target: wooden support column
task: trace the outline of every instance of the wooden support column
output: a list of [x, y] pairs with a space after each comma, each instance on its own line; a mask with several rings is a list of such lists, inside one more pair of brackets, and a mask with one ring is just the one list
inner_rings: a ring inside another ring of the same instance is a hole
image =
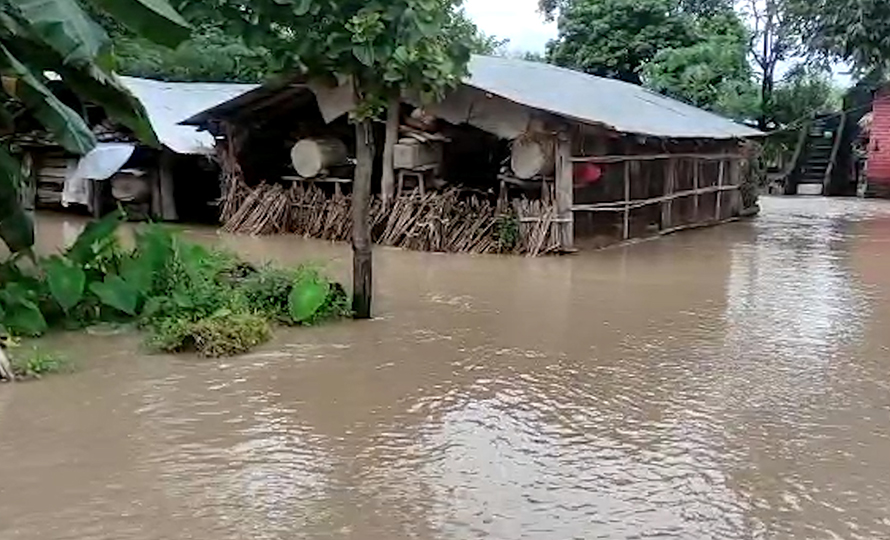
[[557, 139], [556, 156], [555, 187], [559, 237], [559, 243], [564, 250], [571, 250], [574, 246], [573, 189], [574, 182], [572, 156], [571, 158], [572, 139], [569, 133], [560, 132]]
[[[730, 217], [732, 217], [740, 215], [742, 208], [741, 189], [736, 189], [729, 192]], [[740, 186], [741, 182], [741, 174], [742, 164], [740, 159], [730, 159], [729, 182], [731, 186]]]
[[[722, 191], [718, 190], [716, 194], [715, 220], [719, 222], [722, 218]], [[722, 188], [724, 184], [725, 168], [725, 161], [721, 159], [719, 166], [718, 184], [718, 188]]]
[[164, 148], [161, 152], [160, 158], [159, 175], [160, 215], [164, 221], [174, 221], [178, 220], [178, 215], [175, 202], [175, 196], [173, 170], [174, 153], [168, 149]]
[[673, 159], [668, 159], [665, 169], [664, 194], [666, 198], [661, 204], [661, 230], [672, 229], [672, 219], [673, 199], [669, 196], [673, 194], [676, 172], [676, 161]]
[[631, 161], [626, 161], [624, 165], [624, 202], [623, 239], [626, 240], [630, 238], [630, 206], [631, 184]]
[[698, 191], [700, 187], [700, 173], [703, 163], [699, 160], [695, 160], [694, 163], [694, 174], [693, 172], [694, 189], [696, 193], [693, 199], [694, 208], [693, 221], [698, 223], [699, 219], [700, 195]]
[[364, 120], [356, 125], [356, 156], [357, 160], [352, 197], [353, 233], [353, 308], [355, 319], [371, 319], [372, 285], [372, 260], [370, 218], [371, 183], [374, 155], [374, 140], [371, 120]]
[[389, 101], [387, 111], [386, 127], [382, 161], [382, 175], [381, 194], [384, 204], [388, 206], [394, 196], [395, 184], [394, 153], [394, 147], [398, 140], [399, 135], [400, 109], [400, 101], [397, 97]]

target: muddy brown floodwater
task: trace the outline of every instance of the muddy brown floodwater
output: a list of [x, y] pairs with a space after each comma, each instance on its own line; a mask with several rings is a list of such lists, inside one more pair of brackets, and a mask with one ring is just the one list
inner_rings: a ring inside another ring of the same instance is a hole
[[[249, 356], [222, 361], [138, 354], [138, 335], [63, 334], [49, 340], [81, 363], [80, 372], [35, 383], [0, 387], [0, 540], [455, 539], [886, 539], [890, 533], [890, 202], [766, 198], [760, 219], [615, 249], [563, 258], [528, 259], [427, 254], [381, 249], [376, 252], [377, 320], [279, 332], [275, 341]], [[350, 264], [348, 246], [281, 237], [222, 240], [253, 258], [282, 261], [331, 260], [331, 270], [345, 278]], [[58, 244], [82, 223], [75, 219], [44, 215], [39, 224], [43, 248]], [[212, 229], [194, 229], [189, 233], [215, 242]]]

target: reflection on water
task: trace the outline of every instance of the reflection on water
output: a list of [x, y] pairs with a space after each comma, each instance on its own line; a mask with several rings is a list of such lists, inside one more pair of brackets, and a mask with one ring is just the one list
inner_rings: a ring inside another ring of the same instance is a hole
[[[0, 388], [0, 538], [7, 539], [469, 539], [667, 538], [700, 539], [869, 539], [890, 537], [890, 415], [890, 335], [890, 203], [848, 200], [765, 199], [763, 216], [756, 220], [576, 257], [535, 260], [376, 251], [377, 320], [279, 332], [275, 342], [248, 356], [219, 362], [186, 357], [136, 355], [138, 336], [65, 334], [51, 339], [84, 367], [74, 375]], [[230, 245], [255, 260], [328, 260], [333, 273], [348, 277], [349, 247], [291, 238], [218, 238], [211, 229], [192, 229], [189, 235]], [[78, 221], [45, 215], [39, 225], [42, 248], [58, 246]]]

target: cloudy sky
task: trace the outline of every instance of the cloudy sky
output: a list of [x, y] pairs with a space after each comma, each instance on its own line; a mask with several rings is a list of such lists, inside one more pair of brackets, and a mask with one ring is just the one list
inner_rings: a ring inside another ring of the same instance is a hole
[[484, 32], [494, 35], [502, 39], [509, 39], [508, 49], [512, 51], [528, 51], [543, 52], [545, 44], [556, 35], [556, 23], [545, 23], [542, 16], [537, 12], [537, 0], [466, 0], [464, 5], [469, 15]]

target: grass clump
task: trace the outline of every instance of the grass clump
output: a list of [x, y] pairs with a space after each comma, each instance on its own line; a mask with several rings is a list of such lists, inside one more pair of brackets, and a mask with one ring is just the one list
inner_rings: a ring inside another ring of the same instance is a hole
[[[160, 225], [149, 225], [136, 234], [135, 249], [125, 251], [116, 240], [115, 232], [123, 216], [117, 213], [89, 225], [71, 248], [61, 254], [37, 261], [35, 268], [23, 269], [14, 260], [0, 266], [0, 326], [6, 326], [18, 335], [39, 336], [52, 326], [71, 328], [95, 323], [136, 321], [147, 333], [146, 343], [154, 350], [169, 352], [193, 351], [206, 356], [225, 356], [243, 353], [271, 338], [272, 325], [309, 325], [350, 315], [348, 299], [342, 286], [329, 280], [318, 267], [305, 266], [292, 269], [267, 266], [258, 269], [229, 252], [211, 249], [185, 240]], [[37, 361], [30, 368], [35, 373], [51, 369], [51, 363]]]
[[69, 372], [72, 368], [71, 362], [64, 357], [54, 352], [43, 350], [35, 347], [29, 351], [22, 353], [16, 352], [10, 356], [10, 362], [13, 373], [17, 379], [23, 380], [34, 379], [39, 379], [45, 376], [58, 373]]

